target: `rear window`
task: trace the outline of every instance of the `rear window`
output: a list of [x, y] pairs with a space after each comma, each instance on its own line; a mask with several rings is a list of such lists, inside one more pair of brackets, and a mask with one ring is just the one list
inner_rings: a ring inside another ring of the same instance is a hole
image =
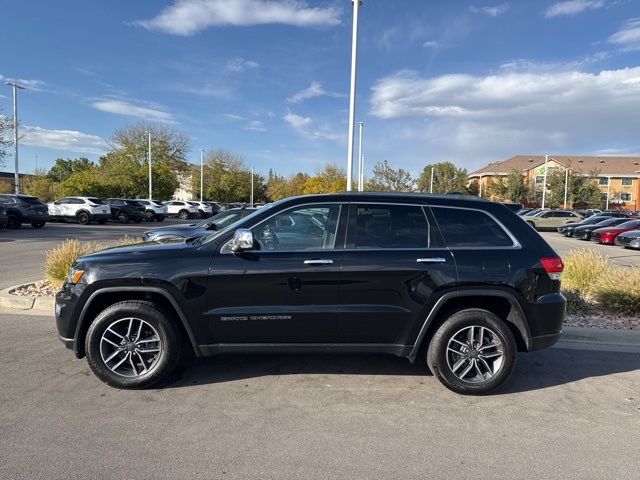
[[42, 201], [35, 197], [27, 196], [21, 196], [17, 198], [23, 202], [28, 204], [37, 205], [42, 205], [43, 203]]
[[513, 241], [503, 228], [491, 217], [482, 211], [466, 209], [435, 207], [431, 207], [447, 247], [510, 247], [514, 245]]
[[353, 241], [354, 248], [372, 249], [387, 248], [428, 248], [430, 244], [430, 227], [422, 207], [416, 206], [394, 205], [358, 205], [356, 213], [356, 226]]
[[87, 200], [91, 203], [99, 205], [100, 204], [104, 204], [103, 200], [96, 198], [88, 198]]

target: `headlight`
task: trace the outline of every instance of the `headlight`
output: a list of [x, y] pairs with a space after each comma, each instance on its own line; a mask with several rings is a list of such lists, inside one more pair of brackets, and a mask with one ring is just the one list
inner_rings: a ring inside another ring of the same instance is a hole
[[74, 285], [78, 283], [81, 279], [85, 271], [73, 268], [72, 268], [69, 273], [66, 280], [68, 284], [69, 283], [70, 283]]

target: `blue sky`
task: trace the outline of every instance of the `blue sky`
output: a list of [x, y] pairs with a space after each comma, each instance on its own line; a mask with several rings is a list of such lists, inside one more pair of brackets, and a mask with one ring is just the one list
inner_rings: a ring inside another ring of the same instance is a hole
[[[286, 174], [301, 170], [312, 172], [329, 162], [345, 165], [351, 30], [351, 2], [347, 0], [161, 0], [148, 1], [24, 0], [3, 4], [3, 38], [8, 39], [0, 67], [0, 80], [19, 79], [28, 89], [20, 93], [20, 115], [24, 130], [20, 170], [33, 171], [37, 154], [39, 167], [49, 167], [57, 157], [84, 155], [97, 160], [115, 129], [142, 119], [165, 123], [189, 135], [193, 146], [191, 161], [197, 162], [200, 148], [224, 148], [240, 154], [264, 174], [270, 168]], [[383, 159], [417, 174], [425, 163], [449, 160], [470, 170], [518, 154], [640, 154], [640, 2], [636, 0], [507, 1], [503, 2], [365, 0], [361, 10], [357, 118], [365, 122], [365, 150], [368, 166]], [[11, 114], [11, 90], [0, 90], [0, 108]]]

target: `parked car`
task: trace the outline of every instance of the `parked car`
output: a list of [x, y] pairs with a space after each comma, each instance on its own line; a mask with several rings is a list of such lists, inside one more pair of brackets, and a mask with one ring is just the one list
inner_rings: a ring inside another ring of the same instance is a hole
[[312, 352], [387, 353], [414, 360], [424, 351], [430, 371], [448, 388], [461, 394], [485, 394], [504, 384], [515, 368], [517, 350], [530, 351], [552, 346], [561, 335], [567, 300], [559, 293], [563, 262], [543, 238], [503, 205], [473, 196], [368, 193], [319, 195], [288, 198], [258, 210], [230, 226], [205, 237], [180, 243], [127, 245], [79, 257], [56, 299], [56, 323], [60, 340], [80, 358], [86, 355], [90, 368], [104, 382], [118, 388], [143, 388], [160, 382], [173, 371], [184, 344], [200, 357], [232, 352]]
[[194, 201], [188, 201], [189, 204], [196, 206], [197, 210], [197, 215], [196, 213], [197, 218], [207, 218], [213, 216], [213, 210], [211, 206], [204, 202]]
[[612, 226], [600, 228], [593, 231], [591, 237], [591, 241], [603, 244], [613, 245], [617, 236], [628, 231], [637, 230], [640, 226], [640, 220], [628, 220], [615, 226]]
[[115, 198], [105, 199], [105, 203], [109, 205], [111, 209], [111, 218], [117, 220], [121, 223], [127, 223], [131, 221], [138, 223], [142, 222], [146, 218], [145, 207], [134, 200]]
[[526, 208], [517, 212], [518, 217], [519, 216], [523, 216], [527, 214], [533, 210], [534, 209]]
[[46, 204], [39, 199], [35, 197], [27, 195], [15, 194], [0, 194], [0, 203], [4, 204], [8, 218], [6, 224], [9, 229], [19, 229], [21, 225], [27, 223], [31, 224], [33, 228], [42, 228], [49, 219], [48, 210]]
[[86, 225], [93, 221], [104, 225], [111, 217], [111, 208], [103, 201], [94, 197], [65, 197], [56, 201], [47, 204], [49, 216], [51, 220], [71, 220], [76, 221], [82, 225]]
[[573, 233], [573, 237], [583, 240], [590, 240], [593, 231], [600, 228], [619, 225], [629, 219], [623, 218], [608, 218], [606, 219], [594, 224], [581, 226], [574, 228]]
[[189, 238], [207, 236], [214, 232], [222, 229], [228, 226], [255, 211], [255, 209], [234, 209], [222, 212], [212, 217], [205, 219], [198, 223], [183, 225], [175, 225], [155, 228], [144, 233], [143, 241], [147, 242], [170, 242], [181, 241]]
[[521, 218], [526, 221], [529, 225], [538, 230], [558, 229], [556, 228], [567, 223], [574, 223], [583, 219], [581, 216], [572, 211], [558, 210], [545, 210], [547, 211], [542, 211], [533, 216], [525, 216]]
[[622, 246], [625, 248], [636, 249], [640, 249], [640, 230], [632, 230], [619, 234], [615, 239], [615, 245]]
[[608, 210], [601, 212], [602, 215], [606, 215], [610, 217], [627, 218], [631, 217], [631, 212], [625, 211]]
[[166, 217], [168, 213], [167, 207], [161, 202], [153, 200], [135, 199], [134, 201], [140, 205], [144, 206], [145, 210], [145, 217], [148, 222], [153, 222], [154, 220], [158, 222], [162, 222]]
[[168, 215], [172, 216], [176, 216], [181, 219], [184, 220], [191, 218], [195, 218], [197, 216], [198, 210], [196, 206], [192, 205], [187, 202], [183, 201], [179, 201], [172, 201], [164, 202], [168, 210]]
[[4, 228], [7, 226], [8, 220], [7, 210], [4, 204], [0, 203], [0, 229]]
[[588, 225], [594, 224], [604, 220], [611, 217], [600, 215], [594, 215], [596, 216], [591, 216], [579, 222], [573, 222], [565, 224], [557, 228], [558, 232], [564, 235], [569, 237], [573, 236], [573, 232], [575, 228]]

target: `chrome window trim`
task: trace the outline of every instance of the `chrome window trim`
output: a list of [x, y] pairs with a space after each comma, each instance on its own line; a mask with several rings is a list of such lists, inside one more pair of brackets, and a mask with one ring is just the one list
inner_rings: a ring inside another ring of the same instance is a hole
[[506, 226], [491, 213], [480, 209], [468, 207], [461, 207], [438, 205], [433, 205], [428, 207], [432, 209], [437, 208], [444, 208], [462, 210], [467, 210], [481, 213], [488, 216], [506, 233], [513, 243], [511, 246], [461, 246], [463, 247], [448, 246], [445, 238], [443, 238], [446, 247], [450, 250], [510, 250], [521, 249], [522, 245]]
[[[336, 238], [340, 217], [342, 213], [342, 207], [349, 203], [342, 201], [333, 201], [331, 202], [314, 202], [306, 204], [300, 204], [292, 206], [274, 213], [248, 228], [248, 229], [252, 230], [267, 221], [280, 214], [299, 207], [306, 208], [318, 205], [318, 206], [327, 205], [339, 205], [340, 207], [338, 213], [338, 223], [336, 227]], [[334, 248], [328, 249], [324, 249], [306, 250], [302, 249], [290, 250], [255, 250], [262, 254], [267, 252], [280, 253], [292, 253], [303, 252], [307, 253], [343, 251], [343, 248], [337, 248], [334, 241]], [[225, 255], [232, 254], [229, 246], [233, 239], [233, 237], [226, 242], [219, 248], [218, 252]], [[226, 249], [227, 251], [222, 251]]]

